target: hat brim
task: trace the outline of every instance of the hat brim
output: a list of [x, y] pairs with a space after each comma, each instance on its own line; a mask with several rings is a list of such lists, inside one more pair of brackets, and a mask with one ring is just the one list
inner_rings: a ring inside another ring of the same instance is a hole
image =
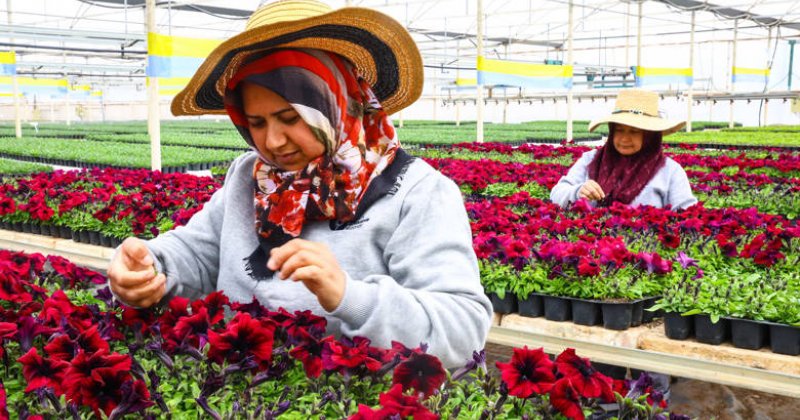
[[321, 15], [299, 20], [280, 22], [247, 30], [225, 41], [213, 50], [197, 70], [186, 87], [175, 96], [171, 105], [173, 115], [225, 114], [223, 99], [225, 87], [247, 56], [255, 52], [281, 48], [312, 48], [336, 53], [350, 60], [369, 83], [385, 111], [390, 114], [406, 107], [418, 99], [422, 92], [423, 78], [423, 69], [421, 56], [413, 40], [403, 26], [389, 16], [371, 9], [350, 7], [340, 9]]
[[642, 130], [660, 132], [665, 136], [676, 132], [685, 127], [686, 121], [678, 121], [670, 120], [658, 117], [623, 112], [623, 113], [614, 114], [591, 121], [588, 128], [589, 133], [593, 131], [599, 126], [603, 124], [614, 123], [628, 125]]

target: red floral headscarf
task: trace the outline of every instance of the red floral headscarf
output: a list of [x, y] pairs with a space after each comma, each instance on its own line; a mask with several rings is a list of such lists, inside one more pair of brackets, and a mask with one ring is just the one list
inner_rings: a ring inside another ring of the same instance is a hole
[[272, 274], [265, 266], [269, 250], [299, 236], [307, 220], [332, 220], [344, 222], [352, 221], [368, 187], [394, 160], [400, 145], [393, 126], [366, 81], [359, 76], [354, 66], [340, 56], [322, 50], [299, 50], [277, 50], [252, 58], [239, 69], [226, 88], [225, 108], [236, 127], [253, 150], [259, 152], [250, 134], [239, 88], [244, 81], [272, 90], [286, 100], [309, 126], [327, 151], [299, 171], [284, 171], [260, 153], [253, 172], [254, 182], [255, 224], [261, 246], [248, 258], [248, 271], [259, 279]]
[[632, 156], [622, 156], [613, 145], [614, 124], [609, 124], [609, 135], [606, 143], [598, 151], [588, 167], [589, 178], [596, 181], [607, 195], [600, 204], [606, 206], [614, 202], [629, 204], [636, 198], [655, 175], [666, 163], [666, 159], [663, 153], [662, 132], [644, 131], [643, 148]]

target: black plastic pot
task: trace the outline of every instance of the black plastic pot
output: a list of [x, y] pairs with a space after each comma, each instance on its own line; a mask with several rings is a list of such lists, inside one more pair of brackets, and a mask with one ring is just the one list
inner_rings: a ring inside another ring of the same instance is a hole
[[762, 348], [768, 341], [769, 330], [768, 325], [762, 322], [748, 319], [733, 318], [729, 318], [731, 333], [731, 340], [734, 346], [738, 348], [750, 349], [754, 350]]
[[22, 223], [22, 232], [27, 233], [31, 233], [31, 224], [27, 222], [23, 222], [25, 223]]
[[770, 345], [772, 352], [782, 354], [791, 355], [795, 356], [800, 354], [800, 328], [785, 324], [769, 323]]
[[643, 302], [642, 323], [648, 323], [653, 321], [657, 317], [664, 316], [658, 311], [649, 311], [648, 309], [652, 307], [661, 297], [659, 296], [644, 298]]
[[64, 239], [72, 239], [72, 231], [70, 227], [66, 226], [59, 226], [59, 236]]
[[93, 245], [99, 245], [100, 243], [99, 232], [95, 231], [88, 231], [88, 235], [89, 243]]
[[111, 238], [108, 236], [102, 233], [100, 235], [100, 246], [107, 247], [111, 247]]
[[544, 310], [543, 295], [536, 293], [531, 293], [526, 299], [518, 300], [518, 311], [521, 316], [530, 317], [540, 317], [544, 315]]
[[632, 302], [631, 327], [635, 327], [642, 324], [643, 314], [644, 299], [640, 299]]
[[13, 230], [19, 232], [23, 232], [24, 230], [23, 223], [17, 222], [15, 223], [13, 223], [12, 226]]
[[501, 299], [496, 293], [489, 293], [488, 295], [491, 301], [495, 313], [506, 314], [513, 313], [517, 311], [517, 303], [516, 296], [512, 293], [506, 291], [504, 298]]
[[51, 234], [51, 230], [50, 225], [46, 224], [44, 224], [39, 226], [40, 232], [41, 235], [50, 236]]
[[80, 230], [79, 232], [78, 230], [79, 242], [84, 243], [89, 243], [89, 235], [88, 231], [84, 230]]
[[730, 335], [730, 323], [728, 319], [720, 318], [717, 323], [712, 323], [710, 316], [702, 314], [696, 315], [694, 320], [695, 326], [695, 336], [697, 340], [702, 343], [717, 345], [727, 340]]
[[40, 225], [35, 223], [32, 223], [30, 224], [31, 228], [31, 233], [36, 234], [41, 234], [41, 227]]
[[598, 301], [581, 299], [572, 299], [571, 306], [572, 304], [572, 319], [575, 324], [591, 326], [597, 325], [601, 323], [602, 319], [600, 303]]
[[694, 321], [693, 316], [683, 316], [677, 312], [666, 312], [664, 315], [665, 334], [668, 338], [678, 340], [685, 340], [693, 334], [694, 326]]
[[554, 296], [543, 296], [544, 304], [544, 315], [547, 320], [556, 321], [566, 321], [571, 319], [571, 303], [569, 298]]
[[630, 328], [632, 320], [633, 304], [632, 302], [602, 302], [602, 309], [603, 325], [605, 329], [620, 330], [625, 330]]

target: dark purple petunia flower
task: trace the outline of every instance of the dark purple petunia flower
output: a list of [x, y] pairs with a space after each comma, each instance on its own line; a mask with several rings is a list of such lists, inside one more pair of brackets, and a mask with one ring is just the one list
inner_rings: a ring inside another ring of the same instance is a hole
[[155, 403], [149, 399], [150, 397], [146, 384], [140, 380], [134, 381], [127, 381], [121, 385], [121, 389], [122, 399], [117, 406], [114, 408], [109, 416], [109, 420], [113, 420], [124, 417], [127, 414], [139, 413], [151, 406]]
[[422, 393], [425, 399], [433, 394], [444, 382], [446, 378], [446, 373], [440, 361], [437, 357], [428, 354], [412, 353], [410, 357], [395, 367], [393, 378], [393, 384], [402, 384], [404, 392], [405, 391], [413, 388], [416, 392]]

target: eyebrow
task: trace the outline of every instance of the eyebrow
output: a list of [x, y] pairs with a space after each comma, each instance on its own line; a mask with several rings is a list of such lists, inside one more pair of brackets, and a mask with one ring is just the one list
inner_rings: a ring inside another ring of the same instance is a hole
[[[288, 111], [291, 111], [295, 109], [291, 107], [287, 107], [287, 108], [279, 110], [270, 114], [270, 115], [275, 116], [277, 116]], [[261, 116], [257, 115], [253, 115], [245, 114], [246, 119], [247, 118], [261, 118]]]

